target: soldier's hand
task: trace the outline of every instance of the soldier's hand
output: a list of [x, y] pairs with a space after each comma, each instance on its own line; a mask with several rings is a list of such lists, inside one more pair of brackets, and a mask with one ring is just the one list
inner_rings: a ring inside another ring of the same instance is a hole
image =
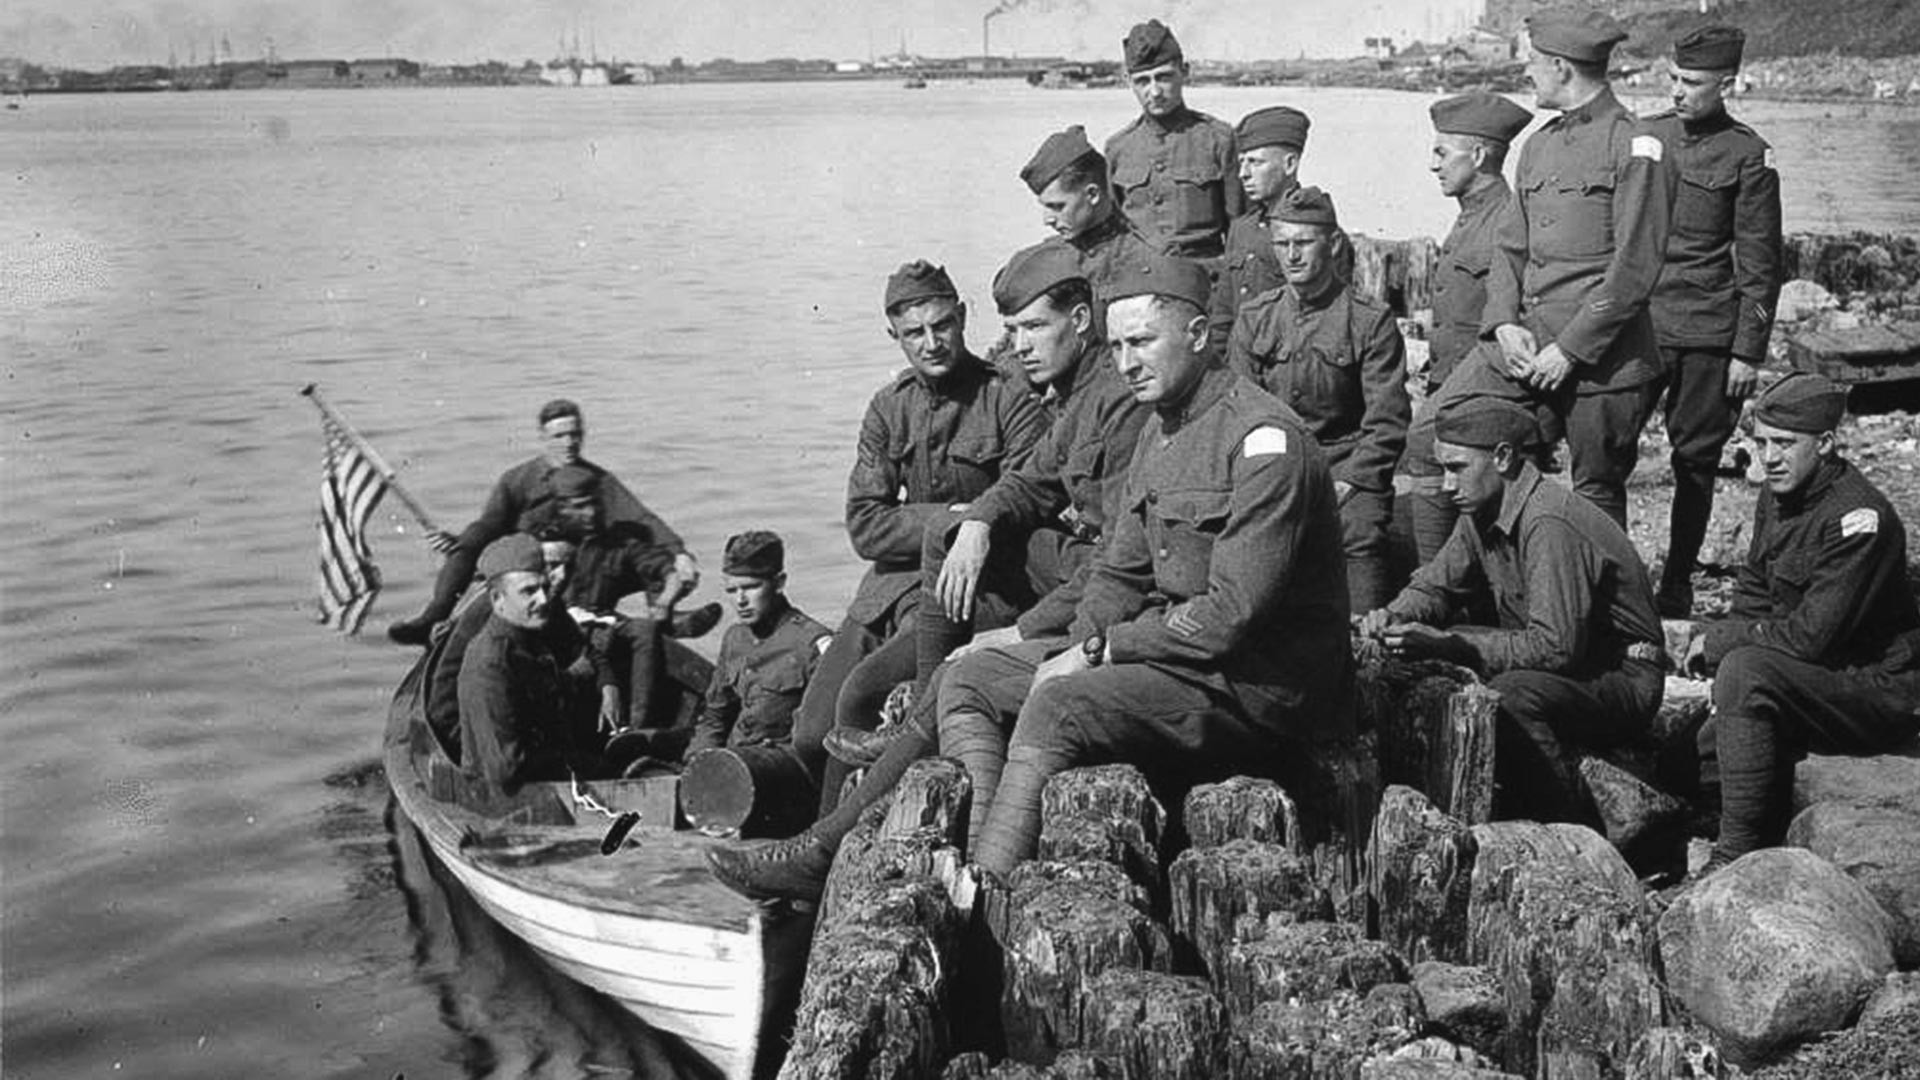
[[936, 583], [936, 598], [950, 619], [962, 622], [970, 620], [973, 614], [976, 589], [990, 549], [990, 528], [984, 521], [965, 521], [960, 524], [950, 545]]
[[1381, 641], [1388, 630], [1393, 624], [1393, 617], [1387, 608], [1378, 608], [1361, 615], [1353, 616], [1353, 624], [1359, 636], [1365, 640]]
[[1391, 655], [1408, 659], [1450, 659], [1458, 652], [1459, 641], [1455, 635], [1418, 622], [1410, 622], [1388, 627], [1380, 637]]
[[1010, 645], [1023, 640], [1019, 627], [1014, 625], [978, 633], [969, 641], [952, 650], [945, 659], [953, 660], [978, 651]]
[[1563, 384], [1572, 372], [1573, 364], [1556, 343], [1551, 343], [1535, 354], [1527, 382], [1543, 392], [1553, 392]]
[[673, 573], [680, 579], [680, 593], [672, 599], [676, 600], [689, 594], [698, 586], [701, 577], [698, 561], [691, 553], [681, 552], [675, 556]]
[[423, 538], [432, 550], [443, 555], [451, 553], [457, 545], [457, 537], [443, 530], [436, 529], [425, 533]]
[[1726, 387], [1726, 398], [1731, 401], [1741, 401], [1751, 396], [1757, 386], [1759, 371], [1758, 366], [1745, 360], [1736, 357], [1729, 360]]
[[1532, 332], [1520, 325], [1511, 323], [1498, 326], [1495, 331], [1495, 337], [1500, 349], [1508, 374], [1517, 379], [1525, 378], [1533, 363], [1537, 348], [1536, 340]]
[[1036, 689], [1044, 683], [1056, 677], [1074, 674], [1091, 669], [1091, 665], [1083, 649], [1077, 644], [1071, 644], [1062, 652], [1041, 663], [1036, 670], [1032, 683], [1032, 688]]
[[1335, 480], [1334, 484], [1337, 504], [1344, 505], [1354, 490], [1354, 485], [1348, 482]]
[[598, 715], [598, 730], [603, 734], [610, 734], [623, 725], [623, 712], [619, 690], [612, 686], [601, 687], [601, 700]]

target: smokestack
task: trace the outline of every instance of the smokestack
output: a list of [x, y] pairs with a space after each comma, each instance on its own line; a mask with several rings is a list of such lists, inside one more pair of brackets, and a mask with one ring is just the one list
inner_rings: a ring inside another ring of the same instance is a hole
[[982, 20], [982, 57], [990, 56], [989, 29], [991, 20], [994, 13], [990, 11]]

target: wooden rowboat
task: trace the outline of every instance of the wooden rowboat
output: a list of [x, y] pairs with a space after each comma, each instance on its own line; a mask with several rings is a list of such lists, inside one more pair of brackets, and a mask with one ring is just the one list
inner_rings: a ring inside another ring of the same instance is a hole
[[[562, 973], [608, 996], [657, 1031], [675, 1036], [729, 1079], [754, 1076], [766, 1018], [785, 1013], [775, 1006], [797, 977], [769, 940], [804, 940], [810, 926], [783, 931], [781, 920], [713, 881], [702, 860], [710, 838], [672, 828], [670, 777], [664, 803], [661, 780], [594, 781], [579, 785], [590, 798], [615, 812], [642, 810], [642, 824], [611, 857], [600, 854], [608, 818], [578, 806], [567, 783], [529, 785], [516, 798], [514, 811], [502, 818], [479, 815], [452, 801], [459, 772], [423, 719], [424, 660], [405, 678], [392, 703], [384, 748], [384, 766], [398, 806], [440, 860], [490, 916]], [[706, 663], [675, 641], [668, 644], [680, 652], [666, 667], [683, 672]]]

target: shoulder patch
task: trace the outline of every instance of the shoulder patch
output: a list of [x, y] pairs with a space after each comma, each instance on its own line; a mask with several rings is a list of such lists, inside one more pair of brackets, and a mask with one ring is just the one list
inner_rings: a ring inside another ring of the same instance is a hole
[[814, 648], [817, 654], [824, 655], [832, 643], [833, 637], [831, 633], [822, 635], [814, 641]]
[[1271, 426], [1262, 426], [1249, 433], [1243, 441], [1243, 456], [1247, 458], [1283, 454], [1287, 452], [1287, 435], [1282, 429]]
[[1849, 512], [1842, 517], [1840, 523], [1840, 533], [1842, 538], [1858, 535], [1867, 535], [1876, 534], [1878, 530], [1878, 511], [1870, 507], [1863, 507]]
[[1634, 157], [1643, 157], [1659, 163], [1663, 158], [1664, 148], [1662, 143], [1658, 137], [1651, 135], [1638, 135], [1632, 137], [1630, 143], [1630, 155]]
[[1775, 150], [1770, 146], [1763, 149], [1762, 160], [1763, 167], [1770, 169], [1776, 169], [1776, 159]]

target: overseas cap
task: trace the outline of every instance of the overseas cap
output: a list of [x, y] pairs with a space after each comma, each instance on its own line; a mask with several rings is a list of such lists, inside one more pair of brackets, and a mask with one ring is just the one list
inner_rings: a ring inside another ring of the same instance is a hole
[[1274, 217], [1277, 221], [1300, 224], [1316, 224], [1338, 229], [1337, 215], [1330, 196], [1318, 187], [1294, 187], [1284, 195]]
[[1526, 25], [1532, 47], [1537, 51], [1581, 62], [1595, 63], [1607, 61], [1614, 45], [1626, 39], [1628, 33], [1614, 18], [1596, 8], [1581, 6], [1564, 6], [1545, 9], [1527, 17]]
[[1286, 106], [1275, 106], [1260, 109], [1246, 115], [1240, 122], [1235, 131], [1235, 146], [1241, 152], [1266, 146], [1279, 146], [1299, 150], [1304, 149], [1311, 121], [1305, 112]]
[[727, 542], [723, 556], [722, 573], [730, 575], [769, 578], [779, 575], [784, 569], [784, 545], [780, 537], [771, 531], [752, 530], [732, 536]]
[[555, 496], [562, 499], [596, 495], [600, 488], [600, 477], [596, 472], [578, 464], [571, 464], [560, 467], [551, 474], [550, 481]]
[[1729, 70], [1738, 68], [1741, 62], [1746, 34], [1737, 27], [1715, 24], [1697, 28], [1677, 39], [1674, 44], [1674, 62], [1677, 67], [1695, 70]]
[[[1031, 159], [1020, 171], [1020, 177], [1035, 195], [1041, 194], [1049, 184], [1070, 166], [1088, 156], [1101, 157], [1088, 140], [1083, 125], [1073, 125], [1062, 131], [1049, 135]], [[1106, 161], [1101, 156], [1102, 172]]]
[[1794, 432], [1815, 434], [1835, 430], [1844, 415], [1848, 387], [1822, 375], [1806, 372], [1795, 372], [1775, 383], [1756, 399], [1752, 414], [1756, 421]]
[[1479, 395], [1451, 402], [1436, 413], [1435, 438], [1456, 445], [1490, 450], [1503, 443], [1522, 449], [1537, 447], [1544, 442], [1538, 422], [1530, 410], [1507, 400]]
[[1478, 136], [1509, 144], [1533, 119], [1530, 111], [1497, 94], [1486, 92], [1475, 92], [1439, 100], [1429, 107], [1434, 129], [1440, 133]]
[[1138, 262], [1117, 267], [1100, 299], [1110, 302], [1141, 295], [1153, 295], [1183, 299], [1206, 311], [1210, 305], [1212, 282], [1209, 273], [1197, 263], [1170, 255], [1156, 254]]
[[514, 533], [492, 542], [482, 553], [477, 563], [477, 570], [484, 579], [490, 582], [502, 574], [515, 571], [544, 573], [546, 566], [540, 541], [525, 533]]
[[1180, 45], [1172, 31], [1156, 18], [1131, 28], [1124, 40], [1125, 64], [1129, 74], [1170, 64], [1181, 63], [1184, 59]]
[[958, 293], [945, 269], [922, 260], [915, 260], [900, 266], [888, 279], [883, 306], [884, 312], [891, 313], [908, 304], [929, 299], [943, 298], [958, 300]]
[[1054, 238], [1016, 252], [996, 275], [992, 284], [992, 294], [999, 313], [1004, 316], [1010, 316], [1024, 309], [1043, 293], [1062, 282], [1077, 279], [1085, 280], [1087, 276], [1081, 265], [1078, 252], [1070, 245]]

